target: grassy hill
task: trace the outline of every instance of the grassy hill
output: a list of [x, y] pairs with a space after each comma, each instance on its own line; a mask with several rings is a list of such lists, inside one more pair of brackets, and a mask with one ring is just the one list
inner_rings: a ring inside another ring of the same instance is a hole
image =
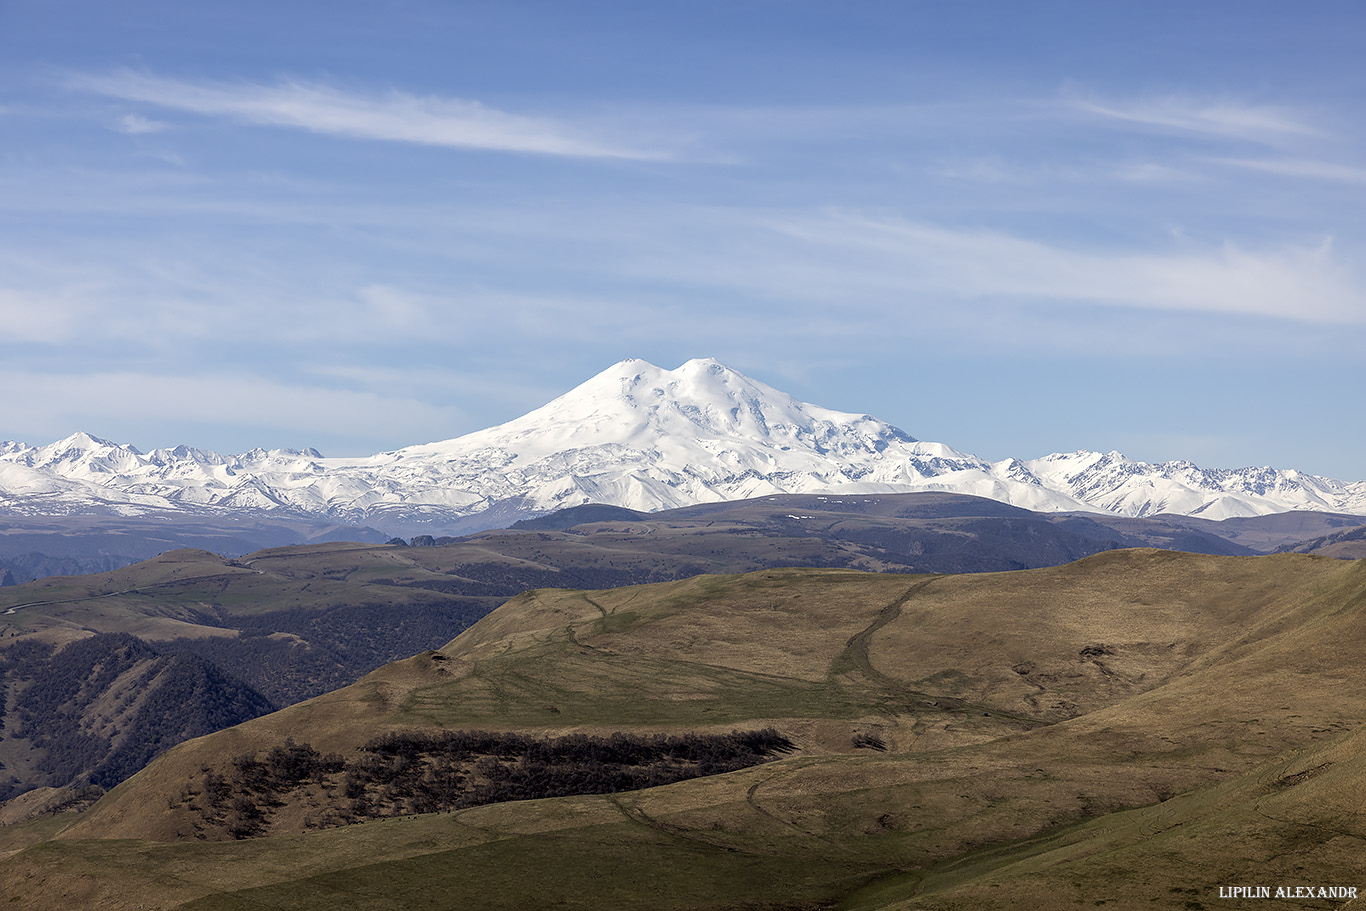
[[[348, 684], [387, 661], [439, 646], [506, 599], [533, 587], [600, 588], [783, 566], [813, 566], [903, 573], [1002, 570], [1054, 565], [1116, 547], [1145, 544], [1217, 553], [1246, 553], [1249, 549], [1217, 535], [1221, 522], [1194, 529], [1176, 521], [1042, 515], [980, 498], [931, 493], [860, 497], [780, 496], [694, 507], [648, 515], [606, 506], [586, 506], [432, 547], [328, 543], [268, 549], [232, 561], [199, 548], [172, 551], [139, 564], [88, 576], [48, 577], [26, 585], [0, 588], [0, 694], [16, 710], [32, 692], [69, 688], [79, 673], [58, 657], [19, 676], [4, 655], [20, 645], [50, 650], [97, 635], [133, 635], [166, 660], [195, 660], [226, 687], [246, 686], [281, 706]], [[85, 716], [85, 707], [122, 699], [120, 692], [86, 692], [63, 710], [69, 736], [47, 737], [36, 715], [25, 730], [0, 731], [0, 794], [13, 795], [35, 787], [109, 783], [108, 768], [135, 771], [130, 759], [108, 764], [117, 741], [153, 742], [162, 750], [177, 739], [147, 718], [139, 734], [125, 729], [134, 720], [117, 712], [107, 721]], [[227, 692], [196, 698], [199, 718], [184, 717], [183, 732], [209, 730], [210, 719], [240, 720], [249, 715], [210, 709], [215, 704], [248, 705]], [[1301, 515], [1290, 530], [1322, 527], [1337, 517]], [[102, 533], [136, 540], [138, 526], [105, 525]], [[228, 542], [202, 527], [203, 540]], [[233, 532], [266, 534], [244, 526]], [[124, 757], [152, 755], [136, 749]]]
[[[288, 908], [338, 907], [845, 908], [1266, 907], [1218, 897], [1221, 884], [1359, 885], [1366, 784], [1361, 721], [1366, 715], [1366, 565], [1300, 555], [1231, 558], [1129, 549], [1043, 570], [956, 576], [873, 575], [840, 570], [770, 570], [600, 591], [539, 590], [515, 597], [446, 646], [379, 669], [353, 685], [172, 749], [53, 837], [51, 829], [9, 833], [16, 853], [0, 863], [0, 899], [7, 907]], [[317, 821], [353, 800], [324, 774], [267, 809], [263, 838], [240, 840], [205, 818], [192, 797], [244, 758], [261, 758], [293, 741], [354, 764], [377, 735], [467, 729], [532, 735], [714, 733], [774, 727], [795, 751], [742, 770], [640, 791], [523, 801], [320, 828]], [[1314, 900], [1296, 907], [1340, 907], [1341, 901]]]

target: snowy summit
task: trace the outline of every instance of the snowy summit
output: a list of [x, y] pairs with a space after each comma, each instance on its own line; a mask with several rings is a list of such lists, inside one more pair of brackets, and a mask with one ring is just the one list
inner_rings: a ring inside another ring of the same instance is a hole
[[391, 533], [462, 533], [589, 502], [608, 503], [644, 511], [782, 493], [869, 494], [926, 490], [973, 494], [1040, 511], [1089, 511], [1141, 516], [1167, 512], [1217, 519], [1303, 509], [1366, 514], [1366, 486], [1273, 469], [1205, 470], [1186, 462], [1140, 463], [1114, 453], [1081, 452], [991, 463], [938, 443], [923, 442], [872, 416], [838, 412], [802, 402], [710, 359], [694, 359], [671, 371], [633, 358], [621, 361], [546, 405], [505, 424], [459, 437], [357, 459], [326, 459], [313, 450], [259, 450], [231, 457], [183, 446], [146, 453], [81, 433], [45, 447], [0, 444], [0, 511], [28, 515], [191, 513], [270, 514], [374, 526]]

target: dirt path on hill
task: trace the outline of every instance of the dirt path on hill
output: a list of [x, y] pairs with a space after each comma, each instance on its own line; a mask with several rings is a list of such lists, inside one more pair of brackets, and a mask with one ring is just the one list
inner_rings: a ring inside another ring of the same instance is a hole
[[872, 665], [869, 654], [869, 647], [872, 636], [879, 630], [899, 617], [904, 605], [936, 579], [935, 575], [915, 583], [903, 594], [883, 608], [876, 619], [868, 627], [848, 639], [839, 660], [850, 663], [873, 683], [890, 690], [905, 690], [904, 684], [882, 673]]
[[920, 711], [991, 715], [1032, 726], [1050, 723], [1043, 720], [1004, 711], [994, 707], [973, 703], [957, 697], [929, 693], [912, 688], [902, 681], [884, 674], [872, 664], [869, 652], [872, 637], [885, 626], [899, 618], [905, 605], [941, 577], [935, 575], [918, 581], [880, 611], [876, 619], [867, 627], [847, 640], [845, 648], [836, 662], [854, 670], [898, 701], [900, 711]]

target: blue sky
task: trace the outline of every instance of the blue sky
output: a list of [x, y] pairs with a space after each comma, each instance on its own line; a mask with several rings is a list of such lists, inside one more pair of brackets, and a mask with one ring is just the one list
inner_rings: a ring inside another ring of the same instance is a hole
[[232, 453], [259, 446], [316, 446], [328, 455], [358, 455], [457, 435], [518, 416], [626, 356], [669, 366], [708, 355], [809, 402], [879, 416], [915, 435], [994, 459], [1084, 448], [1225, 467], [1269, 464], [1354, 480], [1366, 478], [1366, 110], [1366, 11], [1359, 3], [829, 2], [240, 2], [232, 4], [0, 0], [0, 383], [0, 438], [43, 444], [78, 429], [145, 448], [186, 443]]

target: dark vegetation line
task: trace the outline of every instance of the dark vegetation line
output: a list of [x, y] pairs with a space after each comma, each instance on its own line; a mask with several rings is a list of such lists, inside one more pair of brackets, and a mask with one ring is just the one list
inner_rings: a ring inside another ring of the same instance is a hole
[[323, 755], [310, 745], [289, 741], [268, 751], [242, 754], [221, 770], [205, 767], [184, 787], [175, 806], [192, 810], [194, 836], [205, 839], [215, 829], [239, 839], [266, 834], [273, 816], [288, 801], [305, 805], [304, 829], [322, 829], [384, 817], [448, 811], [507, 801], [629, 791], [738, 770], [770, 760], [793, 749], [792, 742], [772, 728], [719, 735], [697, 734], [643, 736], [617, 733], [604, 737], [576, 734], [553, 739], [521, 734], [458, 730], [439, 733], [391, 733], [366, 743], [358, 757], [348, 759], [338, 754]]

